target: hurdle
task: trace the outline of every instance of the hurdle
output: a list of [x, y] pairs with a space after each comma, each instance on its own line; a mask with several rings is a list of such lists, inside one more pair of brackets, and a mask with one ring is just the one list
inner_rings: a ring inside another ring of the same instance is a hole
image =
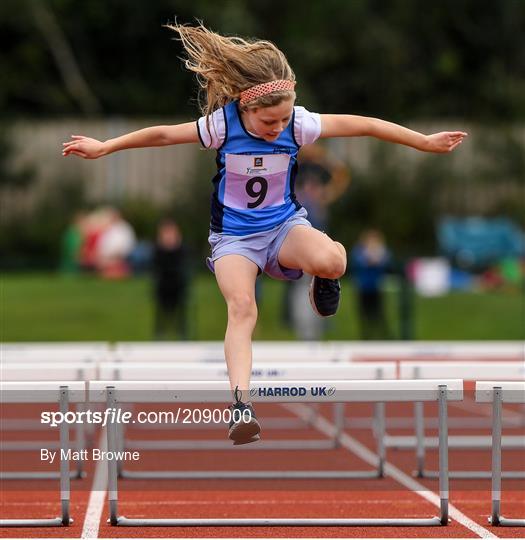
[[[253, 341], [253, 363], [270, 361], [289, 362], [299, 361], [306, 362], [320, 362], [343, 361], [362, 362], [401, 361], [480, 361], [522, 361], [525, 357], [525, 344], [521, 341], [500, 341], [496, 343], [461, 341], [448, 342], [436, 341], [417, 342], [395, 341], [378, 341], [365, 343], [337, 340], [339, 341], [315, 341], [301, 342], [279, 341]], [[115, 343], [107, 360], [122, 360], [127, 362], [144, 361], [179, 361], [224, 362], [224, 348], [223, 341], [205, 341], [193, 342], [164, 342], [160, 343], [122, 342]]]
[[[461, 341], [448, 342], [436, 341], [417, 342], [395, 341], [379, 341], [363, 343], [352, 341], [320, 341], [302, 342], [278, 341], [253, 341], [253, 363], [274, 361], [286, 363], [299, 361], [303, 363], [328, 362], [374, 363], [388, 361], [392, 361], [401, 366], [403, 362], [452, 361], [522, 361], [525, 357], [525, 344], [520, 341], [500, 341], [496, 343]], [[217, 341], [207, 342], [166, 342], [153, 344], [138, 342], [117, 342], [111, 354], [111, 360], [130, 363], [135, 362], [161, 362], [165, 361], [181, 363], [189, 362], [224, 363], [223, 342]], [[386, 417], [386, 426], [394, 428], [412, 428], [413, 419]], [[370, 424], [370, 418], [352, 418], [346, 420], [345, 425], [349, 428], [367, 428]], [[300, 423], [296, 422], [282, 427], [292, 429]], [[449, 427], [454, 426], [456, 418], [449, 418]], [[432, 419], [427, 419], [432, 427], [437, 427], [437, 423]], [[432, 444], [437, 447], [437, 439], [432, 439]], [[268, 425], [272, 425], [273, 419], [269, 419]], [[457, 442], [452, 438], [453, 445]]]
[[[51, 364], [60, 364], [64, 365], [77, 364], [84, 364], [87, 370], [88, 366], [98, 366], [98, 362], [110, 359], [110, 344], [103, 342], [34, 342], [30, 343], [10, 342], [2, 342], [0, 346], [0, 366], [11, 368], [15, 366], [21, 367], [26, 364], [35, 364], [35, 369], [26, 380], [45, 380], [45, 368]], [[39, 429], [38, 425], [31, 420], [11, 421], [13, 419], [4, 419], [3, 426], [7, 429], [15, 431]], [[77, 376], [57, 372], [53, 380], [76, 380]], [[86, 433], [92, 434], [91, 426], [87, 426]]]
[[[184, 361], [189, 357], [183, 356], [182, 362], [174, 362], [174, 355], [172, 347], [154, 346], [153, 350], [159, 352], [163, 361], [158, 361], [158, 356], [154, 355], [157, 361], [147, 361], [147, 369], [136, 364], [142, 356], [143, 352], [149, 350], [149, 347], [138, 347], [139, 355], [134, 357], [134, 363], [123, 360], [102, 363], [100, 367], [100, 379], [136, 380], [152, 379], [163, 380], [167, 379], [186, 380], [224, 380], [228, 378], [228, 372], [223, 359], [219, 362], [209, 362], [205, 360], [206, 356], [197, 364], [198, 356], [189, 355], [190, 361]], [[296, 364], [258, 363], [252, 369], [252, 377], [259, 378], [286, 378], [286, 369], [295, 369], [296, 375], [302, 378], [303, 373]], [[269, 418], [265, 420], [265, 426], [277, 429], [298, 429], [310, 426], [312, 422], [286, 418]], [[382, 363], [378, 368], [381, 371], [389, 370], [385, 378], [395, 377], [395, 373], [389, 364]], [[360, 370], [360, 378], [373, 378], [374, 376], [370, 369]], [[136, 449], [153, 449], [149, 440], [141, 443], [136, 442], [132, 444], [142, 444], [142, 447]], [[189, 348], [184, 344], [176, 348], [178, 354], [184, 354]], [[216, 342], [211, 342], [204, 345], [205, 350], [215, 350]], [[158, 425], [154, 429], [173, 429], [168, 425]], [[190, 345], [189, 349], [194, 353], [200, 349]], [[222, 428], [220, 424], [213, 424], [207, 428]], [[140, 425], [141, 429], [152, 429], [154, 426]], [[160, 447], [155, 448], [161, 450], [166, 448], [159, 442]], [[312, 416], [316, 415], [314, 410]], [[164, 355], [169, 351], [169, 355]], [[196, 367], [200, 365], [204, 367]]]
[[[405, 342], [394, 341], [385, 342], [377, 341], [368, 343], [339, 342], [341, 360], [357, 362], [395, 361], [402, 368], [403, 364], [412, 362], [418, 365], [429, 362], [464, 362], [525, 362], [525, 343], [520, 341], [476, 342], [464, 341], [443, 342], [439, 341]], [[386, 426], [394, 428], [413, 428], [413, 419], [388, 417]], [[449, 428], [458, 427], [465, 429], [487, 427], [486, 421], [478, 424], [477, 419], [469, 419], [469, 423], [456, 426], [457, 419], [453, 417], [449, 419]], [[397, 440], [396, 448], [406, 448], [415, 447], [415, 439], [410, 440], [406, 438]], [[366, 419], [350, 419], [347, 427], [360, 427], [366, 424]], [[437, 429], [437, 419], [425, 418], [425, 425]], [[437, 439], [434, 438], [428, 441], [432, 446], [437, 447]], [[452, 438], [451, 446], [462, 443]], [[448, 377], [459, 377], [459, 375], [447, 374]], [[435, 377], [443, 376], [438, 373]], [[412, 378], [411, 374], [406, 378]]]
[[33, 362], [48, 361], [52, 362], [89, 361], [95, 361], [101, 359], [109, 359], [109, 353], [110, 349], [107, 343], [101, 342], [64, 342], [56, 343], [40, 342], [28, 343], [4, 342], [0, 344], [0, 359], [2, 363], [7, 362]]
[[[33, 362], [29, 363], [7, 362], [0, 365], [0, 379], [6, 382], [43, 381], [67, 380], [72, 381], [87, 381], [97, 377], [98, 371], [96, 364], [90, 360], [69, 363], [63, 362], [41, 364]], [[0, 441], [0, 450], [9, 451], [32, 451], [45, 447], [51, 449], [60, 448], [60, 443], [56, 441]], [[16, 471], [0, 472], [0, 480], [37, 479], [50, 479], [59, 478], [60, 473], [55, 471], [44, 472]], [[29, 420], [24, 422], [19, 419], [2, 419], [2, 431], [37, 430], [48, 429], [37, 420]], [[76, 438], [75, 443], [76, 449], [80, 451], [86, 447], [86, 441], [84, 425], [79, 423], [75, 427]], [[83, 462], [80, 460], [76, 462], [75, 470], [70, 472], [71, 478], [77, 479], [85, 477]], [[80, 411], [84, 408], [84, 403], [76, 403], [76, 409]]]
[[[434, 379], [445, 371], [448, 376], [472, 380], [475, 372], [476, 380], [498, 379], [519, 381], [525, 379], [525, 364], [521, 361], [500, 362], [402, 362], [400, 368], [400, 379]], [[426, 438], [424, 432], [425, 428], [423, 408], [423, 402], [414, 402], [415, 438], [406, 436], [386, 437], [385, 444], [388, 447], [406, 448], [415, 447], [417, 467], [414, 475], [420, 478], [437, 478], [438, 471], [425, 470], [425, 449], [437, 447], [435, 438]], [[464, 449], [475, 449], [490, 448], [491, 444], [490, 438], [479, 436], [465, 435], [463, 436], [449, 436], [449, 448]], [[491, 471], [449, 471], [450, 478], [459, 479], [480, 479], [491, 478]], [[504, 448], [525, 448], [525, 437], [515, 436], [505, 441]], [[521, 471], [504, 471], [501, 476], [514, 479], [525, 478], [525, 473]]]
[[[308, 364], [304, 366], [294, 363], [261, 363], [253, 365], [252, 380], [316, 380], [328, 377], [333, 380], [362, 379], [395, 379], [395, 367], [393, 363], [384, 362], [371, 364], [331, 363]], [[214, 364], [175, 364], [155, 363], [144, 366], [135, 364], [117, 363], [104, 363], [99, 367], [102, 380], [112, 375], [116, 380], [141, 381], [149, 376], [149, 380], [208, 381], [223, 381], [227, 379], [227, 371], [225, 367]], [[344, 428], [344, 403], [334, 403], [334, 423], [337, 428], [332, 439], [324, 440], [296, 439], [286, 440], [265, 440], [255, 445], [249, 445], [238, 450], [320, 450], [337, 448]], [[123, 426], [119, 425], [119, 441], [123, 444], [120, 449], [145, 450], [194, 450], [227, 449], [231, 447], [231, 441], [202, 439], [194, 440], [124, 440]], [[371, 471], [344, 471], [332, 472], [318, 471], [307, 473], [310, 478], [334, 477], [355, 478], [375, 478], [382, 477], [384, 473], [385, 450], [383, 445], [384, 429], [384, 403], [375, 403], [374, 424], [368, 423], [373, 429], [377, 444], [378, 463], [376, 469]], [[119, 461], [118, 468], [119, 476], [123, 478], [181, 478], [181, 471], [128, 471]], [[236, 477], [252, 478], [258, 476], [257, 472], [244, 471], [243, 473], [231, 473]], [[281, 478], [287, 474], [282, 471], [268, 472], [264, 473], [266, 478]], [[217, 478], [217, 473], [195, 473], [195, 478]], [[227, 478], [229, 473], [222, 471], [219, 478]], [[225, 424], [215, 424], [225, 430]], [[188, 478], [189, 473], [184, 473], [183, 477]]]
[[[6, 342], [0, 344], [0, 364], [3, 373], [5, 368], [22, 367], [26, 364], [32, 364], [36, 368], [27, 380], [46, 380], [44, 368], [51, 364], [57, 364], [68, 365], [72, 363], [77, 364], [86, 364], [86, 370], [88, 366], [95, 365], [100, 361], [109, 360], [110, 349], [107, 343], [99, 342], [78, 342], [50, 343], [45, 342], [37, 343], [28, 343]], [[3, 424], [13, 430], [21, 430], [34, 429], [35, 423], [21, 421], [11, 422], [6, 418]], [[47, 380], [75, 380], [79, 378], [73, 373], [71, 377], [67, 374], [59, 374], [57, 365], [57, 373], [53, 379], [48, 378]]]
[[[117, 342], [111, 351], [108, 360], [113, 361], [136, 362], [160, 362], [164, 361], [181, 362], [224, 363], [224, 341], [205, 341], [203, 342], [173, 342], [153, 343], [131, 342]], [[323, 342], [315, 341], [301, 342], [279, 341], [254, 341], [252, 347], [254, 363], [265, 362], [327, 362], [343, 360], [350, 356], [351, 342]]]
[[[110, 354], [110, 361], [131, 363], [138, 362], [146, 362], [150, 364], [154, 362], [225, 364], [223, 341], [204, 341], [202, 342], [170, 342], [154, 343], [132, 342], [116, 342]], [[348, 342], [327, 342], [315, 341], [301, 342], [279, 341], [254, 341], [252, 347], [254, 363], [279, 362], [287, 363], [294, 362], [310, 363], [339, 361], [340, 359], [349, 355]], [[278, 429], [300, 429], [311, 425], [311, 420], [290, 419], [282, 418], [267, 418], [266, 426]], [[316, 412], [312, 403], [312, 420], [315, 416]], [[366, 427], [370, 425], [370, 419], [367, 419]]]
[[432, 341], [414, 342], [396, 341], [364, 343], [340, 342], [340, 347], [349, 352], [349, 357], [340, 357], [344, 359], [358, 362], [369, 361], [382, 361], [386, 359], [403, 362], [408, 361], [456, 361], [460, 362], [499, 361], [522, 361], [525, 357], [525, 343], [521, 341], [474, 342], [466, 341], [454, 341], [450, 342]]
[[[463, 382], [459, 380], [365, 380], [361, 381], [319, 380], [316, 381], [256, 381], [250, 388], [250, 395], [253, 402], [289, 403], [294, 402], [326, 402], [331, 403], [366, 402], [374, 403], [385, 402], [437, 401], [439, 405], [440, 431], [439, 460], [441, 473], [439, 479], [440, 501], [440, 516], [431, 518], [329, 518], [307, 519], [300, 518], [286, 519], [277, 518], [251, 519], [173, 519], [127, 518], [118, 514], [118, 476], [117, 465], [114, 460], [108, 460], [108, 492], [111, 526], [216, 526], [439, 526], [448, 524], [448, 444], [447, 407], [448, 401], [463, 400]], [[94, 381], [89, 386], [89, 402], [106, 403], [106, 407], [115, 408], [121, 403], [193, 403], [228, 402], [232, 394], [226, 381]], [[108, 450], [114, 452], [119, 451], [117, 424], [112, 419], [107, 428]], [[326, 392], [320, 393], [318, 388], [324, 388]]]
[[[62, 414], [68, 412], [70, 403], [83, 403], [85, 399], [85, 383], [80, 381], [59, 382], [55, 381], [41, 381], [39, 382], [0, 382], [0, 400], [1, 404], [22, 403], [58, 403]], [[61, 516], [56, 518], [38, 519], [0, 519], [0, 527], [43, 527], [68, 526], [73, 522], [70, 516], [70, 484], [69, 461], [66, 459], [67, 455], [61, 451], [60, 456], [60, 488]], [[69, 447], [69, 427], [67, 423], [62, 422], [59, 429], [60, 437], [60, 449], [66, 451]]]
[[504, 518], [501, 514], [501, 483], [502, 475], [501, 471], [502, 437], [502, 403], [525, 403], [525, 382], [480, 381], [476, 383], [476, 402], [492, 402], [492, 412], [493, 410], [492, 425], [492, 505], [491, 516], [488, 521], [495, 526], [520, 527], [525, 527], [525, 519], [510, 519]]

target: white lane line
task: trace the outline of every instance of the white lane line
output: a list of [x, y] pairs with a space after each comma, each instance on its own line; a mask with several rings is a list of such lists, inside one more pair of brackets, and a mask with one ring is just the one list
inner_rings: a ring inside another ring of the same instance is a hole
[[[390, 463], [386, 461], [385, 466], [385, 471], [387, 475], [439, 508], [440, 506], [440, 497]], [[345, 433], [341, 437], [340, 441], [342, 446], [353, 453], [361, 459], [376, 468], [378, 456], [357, 440]], [[477, 535], [482, 538], [499, 538], [495, 534], [473, 521], [451, 504], [449, 502], [449, 516]], [[335, 425], [322, 417], [318, 416], [313, 420], [311, 420], [312, 424], [321, 432], [330, 437], [335, 433]], [[300, 404], [290, 404], [285, 407], [294, 412], [303, 419], [311, 419], [311, 411], [306, 405]]]
[[[92, 487], [80, 538], [85, 539], [94, 539], [98, 538], [99, 527], [105, 500], [107, 489], [108, 477], [107, 466], [107, 462], [103, 460], [98, 460], [96, 467]], [[107, 450], [107, 443], [106, 428], [103, 428], [100, 436], [99, 447], [102, 451]]]

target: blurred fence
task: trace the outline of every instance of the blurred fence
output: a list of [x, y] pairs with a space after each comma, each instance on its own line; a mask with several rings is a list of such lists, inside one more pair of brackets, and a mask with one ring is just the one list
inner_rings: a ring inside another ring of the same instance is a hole
[[4, 220], [30, 211], [49, 190], [59, 189], [66, 183], [81, 183], [88, 202], [117, 202], [127, 198], [150, 200], [161, 205], [175, 197], [184, 199], [191, 196], [190, 183], [196, 176], [196, 163], [202, 164], [199, 155], [205, 153], [196, 145], [182, 145], [165, 148], [136, 149], [126, 152], [119, 152], [98, 160], [89, 161], [72, 157], [65, 158], [61, 155], [62, 143], [70, 138], [71, 134], [80, 134], [104, 140], [151, 125], [166, 123], [166, 119], [146, 120], [115, 119], [107, 121], [68, 120], [19, 122], [11, 128], [11, 132], [15, 153], [14, 159], [15, 167], [29, 166], [36, 171], [36, 179], [29, 189], [19, 190], [12, 189], [4, 190], [2, 197], [6, 211], [2, 213]]
[[[128, 119], [90, 120], [72, 118], [46, 121], [20, 121], [9, 128], [14, 151], [14, 167], [30, 166], [35, 170], [36, 178], [29, 189], [4, 188], [1, 195], [3, 202], [2, 221], [8, 221], [32, 211], [42, 197], [68, 182], [75, 183], [80, 182], [83, 187], [87, 202], [118, 202], [127, 198], [147, 199], [161, 206], [168, 201], [190, 202], [194, 189], [202, 189], [202, 181], [209, 182], [213, 175], [215, 152], [206, 152], [197, 145], [183, 145], [166, 148], [136, 149], [111, 155], [103, 159], [92, 161], [61, 157], [61, 144], [73, 134], [82, 134], [105, 140], [146, 126], [181, 121], [174, 119]], [[484, 212], [500, 200], [520, 200], [523, 196], [523, 182], [519, 180], [525, 153], [525, 126], [497, 130], [449, 121], [445, 123], [413, 124], [413, 128], [426, 133], [448, 129], [460, 128], [469, 132], [470, 136], [461, 148], [441, 161], [461, 182], [445, 183], [439, 193], [438, 206], [444, 209], [453, 209], [458, 200], [462, 200], [462, 209], [477, 213]], [[402, 171], [400, 175], [404, 183], [418, 182], [418, 166], [430, 155], [401, 146], [387, 145], [378, 147], [378, 142], [369, 138], [332, 139], [327, 143], [334, 155], [349, 165], [354, 175], [373, 171], [379, 167], [375, 158], [377, 151], [388, 153]], [[491, 140], [496, 141], [492, 154], [482, 148], [491, 148]], [[504, 155], [509, 144], [509, 156]], [[519, 163], [510, 163], [515, 158]]]

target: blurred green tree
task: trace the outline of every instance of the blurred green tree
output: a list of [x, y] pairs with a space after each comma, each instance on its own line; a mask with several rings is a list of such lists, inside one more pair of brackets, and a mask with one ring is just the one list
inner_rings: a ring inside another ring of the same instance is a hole
[[[211, 28], [222, 33], [271, 39], [287, 54], [298, 75], [300, 99], [306, 106], [324, 111], [378, 115], [396, 120], [445, 117], [498, 122], [525, 118], [525, 3], [521, 0], [443, 0], [422, 5], [419, 0], [325, 0], [321, 2], [262, 0], [232, 0], [220, 3], [209, 0], [120, 0], [85, 2], [70, 0], [48, 0], [45, 7], [56, 23], [55, 34], [60, 35], [87, 87], [104, 114], [152, 115], [161, 114], [195, 116], [195, 80], [183, 68], [178, 58], [182, 51], [173, 34], [161, 26], [174, 18], [191, 24], [200, 19]], [[3, 73], [8, 73], [0, 90], [0, 106], [12, 116], [78, 114], [88, 110], [71, 89], [57, 59], [57, 48], [42, 27], [34, 0], [4, 0], [0, 4], [0, 64]]]

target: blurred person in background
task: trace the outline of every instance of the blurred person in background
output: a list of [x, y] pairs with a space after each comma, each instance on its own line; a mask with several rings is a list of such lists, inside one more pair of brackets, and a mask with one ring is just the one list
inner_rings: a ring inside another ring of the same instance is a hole
[[82, 245], [80, 249], [80, 264], [82, 271], [89, 273], [96, 273], [98, 264], [98, 247], [101, 236], [107, 224], [107, 217], [105, 211], [100, 207], [89, 212], [85, 217], [83, 226], [84, 232]]
[[311, 308], [321, 317], [335, 316], [340, 300], [340, 278], [346, 271], [346, 252], [344, 246], [310, 225], [294, 191], [298, 149], [321, 138], [370, 136], [381, 140], [404, 145], [426, 152], [447, 153], [458, 147], [467, 134], [462, 131], [447, 131], [426, 135], [381, 119], [344, 114], [318, 114], [296, 105], [295, 75], [283, 53], [272, 42], [222, 36], [200, 25], [196, 27], [174, 24], [168, 26], [178, 34], [187, 55], [185, 66], [197, 74], [203, 92], [202, 115], [199, 120], [176, 125], [153, 126], [104, 141], [78, 135], [63, 143], [62, 154], [94, 159], [123, 149], [195, 143], [217, 151], [217, 173], [213, 179], [212, 211], [209, 241], [212, 253], [207, 262], [214, 274], [227, 305], [228, 321], [225, 337], [225, 354], [233, 400], [230, 409], [233, 415], [227, 435], [235, 445], [259, 441], [260, 426], [249, 399], [249, 392], [252, 369], [252, 337], [258, 315], [255, 293], [255, 283], [259, 274], [265, 272], [275, 279], [288, 280], [298, 279], [306, 272], [314, 276], [310, 288]]
[[386, 247], [383, 234], [379, 231], [374, 229], [369, 229], [362, 232], [359, 242], [352, 250], [350, 256], [350, 274], [355, 284], [358, 316], [360, 325], [360, 339], [365, 340], [377, 340], [392, 339], [386, 317], [382, 287], [386, 274], [391, 270], [392, 259], [389, 251]]
[[[295, 181], [297, 199], [307, 211], [309, 221], [317, 230], [328, 231], [328, 210], [330, 205], [337, 200], [348, 187], [350, 182], [350, 177], [347, 167], [337, 159], [321, 144], [315, 143], [303, 146], [298, 156], [299, 165]], [[286, 281], [284, 289], [283, 314], [283, 322], [294, 329], [297, 338], [305, 340], [321, 340], [325, 327], [325, 319], [316, 317], [312, 311], [307, 309], [305, 300], [312, 276], [305, 274], [301, 279], [294, 281]]]
[[85, 212], [79, 210], [73, 217], [67, 228], [64, 232], [61, 239], [61, 251], [60, 268], [61, 272], [68, 274], [74, 274], [79, 272], [81, 268], [81, 253], [85, 238], [86, 228], [86, 220], [87, 216]]
[[521, 292], [525, 286], [525, 258], [513, 257], [509, 256], [503, 258], [482, 272], [477, 281], [477, 284], [480, 289], [485, 291], [502, 290], [508, 292]]
[[153, 250], [152, 269], [155, 305], [154, 326], [154, 337], [158, 340], [168, 340], [178, 337], [188, 339], [187, 322], [187, 300], [189, 277], [189, 266], [188, 255], [179, 226], [174, 220], [167, 218], [158, 223], [156, 242]]
[[127, 259], [132, 252], [136, 243], [136, 238], [135, 233], [132, 227], [122, 216], [118, 209], [110, 207], [103, 209], [104, 217], [102, 228], [96, 247], [96, 264], [98, 273], [101, 277], [109, 279], [121, 279], [130, 276], [130, 266]]
[[303, 146], [298, 156], [298, 169], [296, 177], [296, 196], [308, 213], [308, 219], [315, 228], [323, 231], [328, 228], [328, 208], [334, 202], [345, 192], [350, 183], [350, 175], [347, 167], [327, 150], [323, 145], [316, 143]]

